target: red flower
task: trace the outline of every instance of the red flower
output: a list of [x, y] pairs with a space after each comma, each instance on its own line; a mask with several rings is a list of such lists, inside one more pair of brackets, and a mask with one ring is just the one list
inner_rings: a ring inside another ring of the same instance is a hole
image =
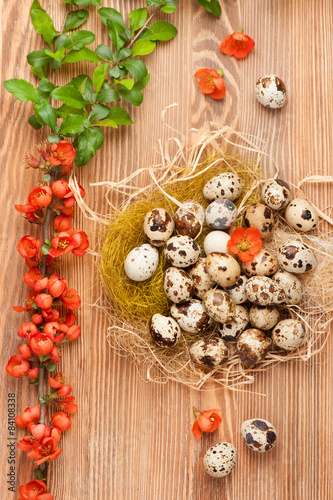
[[29, 339], [29, 344], [33, 352], [39, 356], [50, 354], [53, 348], [53, 344], [54, 340], [52, 335], [39, 332], [38, 333], [31, 335]]
[[253, 39], [246, 35], [241, 32], [236, 32], [226, 37], [220, 44], [220, 49], [223, 53], [231, 56], [235, 56], [238, 60], [246, 57], [250, 51], [254, 50], [255, 43]]
[[32, 318], [32, 322], [37, 325], [42, 323], [43, 319], [43, 316], [39, 314], [33, 314], [31, 320]]
[[64, 322], [68, 327], [73, 326], [76, 320], [76, 315], [71, 311], [69, 311], [66, 316], [66, 318]]
[[60, 279], [59, 274], [55, 273], [49, 278], [48, 289], [49, 293], [54, 297], [58, 297], [64, 293], [67, 289], [67, 280], [65, 279]]
[[49, 385], [54, 389], [58, 389], [63, 386], [64, 380], [64, 378], [61, 372], [58, 372], [53, 378], [51, 377], [48, 378]]
[[259, 253], [262, 247], [262, 242], [261, 235], [258, 229], [250, 227], [244, 230], [245, 229], [241, 227], [236, 229], [231, 233], [231, 237], [227, 244], [228, 251], [239, 256], [240, 260], [244, 262], [250, 262], [254, 259], [255, 255]]
[[59, 232], [56, 237], [52, 239], [52, 247], [49, 252], [49, 255], [54, 258], [64, 254], [70, 253], [74, 248], [75, 247], [75, 243], [73, 239], [69, 233], [67, 232]]
[[54, 166], [62, 165], [63, 166], [67, 166], [71, 165], [74, 160], [76, 152], [73, 146], [67, 141], [62, 140], [58, 144], [54, 143], [51, 146], [51, 152], [52, 156], [47, 157], [47, 160]]
[[15, 204], [14, 206], [16, 210], [20, 213], [23, 213], [30, 216], [34, 216], [33, 215], [37, 210], [38, 212], [38, 207], [35, 206], [30, 203], [25, 203], [27, 204], [21, 205]]
[[65, 397], [59, 401], [56, 401], [55, 404], [57, 407], [69, 413], [76, 413], [78, 410], [78, 406], [75, 404], [73, 404], [75, 397], [73, 396], [69, 396]]
[[202, 69], [197, 70], [193, 77], [202, 79], [198, 82], [201, 90], [204, 94], [209, 94], [214, 99], [218, 100], [222, 99], [225, 95], [226, 91], [226, 87], [223, 79], [219, 73], [214, 69], [204, 68], [200, 68]]
[[50, 353], [50, 360], [57, 363], [60, 361], [60, 355], [58, 349], [54, 345], [53, 348]]
[[23, 158], [22, 163], [26, 165], [25, 169], [30, 167], [33, 168], [39, 168], [40, 164], [40, 163], [36, 158], [35, 160], [34, 156], [28, 153], [26, 153]]
[[77, 325], [71, 325], [66, 332], [66, 334], [65, 335], [67, 340], [72, 341], [77, 339], [81, 334], [81, 328]]
[[48, 294], [43, 293], [41, 294], [36, 295], [35, 299], [35, 303], [39, 308], [44, 309], [50, 309], [53, 301], [53, 297], [52, 296]]
[[67, 181], [62, 179], [61, 179], [52, 183], [51, 187], [53, 193], [56, 197], [61, 199], [70, 197], [74, 194], [73, 193], [70, 189]]
[[74, 241], [75, 247], [72, 251], [73, 254], [77, 256], [82, 256], [86, 254], [89, 247], [89, 242], [86, 233], [83, 231], [78, 229], [71, 232], [71, 237], [72, 237]]
[[47, 277], [45, 277], [36, 282], [33, 288], [34, 288], [35, 291], [39, 292], [46, 289], [48, 287], [48, 283], [49, 281]]
[[28, 375], [31, 380], [35, 380], [38, 376], [39, 375], [39, 371], [37, 367], [33, 368], [28, 371]]
[[57, 448], [58, 442], [52, 437], [47, 437], [39, 441], [35, 442], [32, 449], [27, 456], [30, 458], [38, 458], [35, 462], [38, 466], [47, 461], [48, 460], [51, 462], [58, 457], [62, 453], [62, 449]]
[[31, 351], [30, 347], [26, 344], [21, 344], [23, 345], [19, 346], [19, 351], [20, 355], [24, 357], [25, 359], [29, 359], [31, 356]]
[[38, 332], [38, 330], [35, 324], [31, 322], [25, 322], [27, 323], [23, 323], [19, 328], [18, 332], [17, 332], [19, 337], [24, 338], [28, 338], [30, 335]]
[[33, 288], [38, 281], [42, 279], [42, 276], [39, 270], [35, 268], [33, 268], [26, 272], [23, 277], [26, 284], [28, 286], [32, 288]]
[[15, 418], [15, 422], [18, 426], [23, 428], [28, 426], [29, 422], [39, 421], [40, 417], [40, 405], [35, 405], [33, 406], [27, 407], [22, 414], [21, 414]]
[[6, 366], [6, 371], [9, 375], [13, 377], [20, 378], [27, 375], [30, 368], [30, 363], [20, 354], [14, 354], [9, 360]]
[[65, 305], [68, 309], [72, 310], [76, 310], [81, 305], [81, 301], [79, 295], [78, 295], [76, 290], [72, 289], [67, 289], [65, 293], [61, 295], [60, 299]]
[[43, 309], [42, 314], [45, 319], [45, 321], [46, 323], [51, 322], [57, 322], [59, 319], [60, 314], [59, 311], [53, 308], [46, 311], [44, 310]]
[[29, 194], [28, 199], [28, 203], [29, 203], [34, 206], [38, 209], [40, 207], [46, 207], [51, 204], [52, 198], [52, 192], [50, 187], [48, 186], [44, 186], [40, 187], [37, 187], [32, 189]]
[[52, 417], [51, 421], [51, 425], [55, 426], [56, 427], [63, 432], [67, 430], [71, 427], [71, 420], [69, 416], [63, 411], [57, 411]]
[[30, 259], [35, 256], [38, 252], [40, 248], [40, 240], [36, 240], [33, 236], [27, 235], [22, 238], [17, 244], [17, 249], [21, 256], [26, 259]]
[[64, 215], [58, 215], [54, 218], [53, 222], [54, 228], [56, 232], [67, 232], [71, 230], [73, 226], [71, 220], [67, 217]]
[[213, 410], [207, 410], [203, 412], [198, 412], [194, 407], [193, 409], [194, 413], [197, 420], [193, 423], [192, 432], [196, 439], [200, 439], [202, 436], [202, 432], [206, 432], [210, 433], [215, 431], [222, 420], [220, 416], [214, 413], [222, 410], [211, 409]]
[[25, 487], [24, 485], [20, 485], [19, 490], [20, 498], [17, 500], [53, 500], [56, 498], [49, 493], [45, 493], [47, 488], [46, 485], [43, 481], [39, 480], [28, 482]]

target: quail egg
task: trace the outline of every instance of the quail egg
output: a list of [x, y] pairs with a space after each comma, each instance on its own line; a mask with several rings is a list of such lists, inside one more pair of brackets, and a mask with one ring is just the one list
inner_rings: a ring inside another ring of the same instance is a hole
[[149, 330], [152, 338], [157, 345], [164, 347], [171, 347], [175, 345], [178, 341], [180, 337], [181, 333], [180, 327], [176, 321], [171, 317], [157, 313], [152, 316], [149, 323]]
[[217, 478], [224, 477], [230, 473], [235, 465], [236, 464], [237, 456], [236, 448], [230, 443], [225, 442], [221, 442], [216, 444], [209, 449], [206, 453], [203, 460], [204, 468], [207, 473], [211, 476]]
[[256, 203], [249, 206], [246, 210], [244, 216], [244, 222], [247, 227], [251, 227], [256, 228], [260, 231], [262, 239], [265, 239], [270, 237], [274, 227], [275, 221], [274, 215], [272, 210], [267, 206], [260, 203]]
[[289, 203], [291, 195], [291, 191], [290, 187], [284, 180], [278, 179], [268, 179], [263, 185], [261, 189], [261, 195], [264, 202], [267, 206], [273, 210], [279, 210], [285, 207]]
[[195, 334], [206, 331], [212, 323], [211, 319], [206, 312], [202, 302], [195, 299], [191, 299], [190, 301], [183, 304], [173, 304], [170, 309], [170, 312], [172, 316], [178, 323], [182, 330], [186, 332]]
[[288, 351], [294, 350], [298, 347], [304, 342], [305, 332], [305, 328], [304, 324], [299, 321], [295, 319], [286, 319], [279, 322], [275, 327], [272, 332], [271, 337], [273, 342], [276, 346]]
[[270, 276], [274, 274], [278, 269], [278, 262], [275, 256], [269, 252], [263, 249], [261, 249], [259, 253], [255, 255], [253, 260], [249, 262], [242, 262], [241, 265], [242, 270], [248, 277], [257, 276]]
[[271, 345], [271, 341], [269, 337], [262, 331], [258, 329], [252, 328], [253, 329], [248, 329], [242, 332], [239, 337], [237, 343], [237, 351], [240, 359], [243, 364], [247, 366], [253, 366], [257, 364], [264, 359]]
[[269, 330], [274, 327], [279, 320], [280, 316], [279, 310], [276, 306], [272, 305], [265, 306], [257, 305], [253, 305], [249, 312], [249, 317], [252, 327], [262, 330]]
[[158, 250], [149, 244], [143, 244], [130, 251], [125, 260], [124, 265], [124, 269], [126, 274], [131, 280], [136, 281], [144, 281], [152, 277], [156, 270], [158, 266], [159, 262], [159, 255]]
[[209, 254], [206, 258], [206, 265], [207, 271], [211, 278], [215, 282], [222, 287], [230, 286], [236, 283], [240, 276], [241, 270], [239, 265], [235, 258], [228, 254], [214, 252]]
[[303, 243], [297, 240], [292, 240], [279, 247], [278, 252], [278, 261], [281, 268], [286, 271], [292, 273], [298, 274], [302, 274], [310, 271], [315, 268], [316, 264], [317, 264], [315, 256], [311, 249], [309, 248]]
[[203, 298], [207, 291], [214, 287], [215, 285], [214, 281], [210, 277], [207, 271], [206, 266], [206, 258], [201, 257], [194, 265], [188, 268], [188, 272], [191, 277], [193, 281], [194, 287], [194, 293], [198, 298], [203, 299]]
[[255, 418], [246, 421], [242, 423], [241, 430], [241, 434], [244, 441], [247, 446], [254, 451], [261, 452], [265, 452], [269, 451], [276, 445], [277, 439], [277, 435], [275, 427], [271, 423], [263, 419]]
[[235, 308], [235, 316], [231, 322], [225, 323], [220, 323], [218, 326], [218, 331], [219, 335], [223, 340], [228, 341], [234, 341], [245, 329], [248, 325], [249, 321], [249, 315], [247, 310], [244, 306], [236, 305]]
[[258, 101], [263, 105], [274, 109], [283, 107], [287, 101], [286, 88], [284, 83], [278, 76], [270, 74], [272, 75], [267, 75], [258, 79], [255, 89], [255, 94]]
[[195, 238], [200, 232], [202, 228], [205, 218], [205, 213], [204, 209], [201, 204], [194, 200], [187, 200], [181, 203], [183, 206], [178, 208], [175, 213], [174, 218], [176, 230], [178, 234], [190, 236], [191, 238]]
[[297, 231], [304, 232], [310, 231], [316, 227], [318, 223], [318, 215], [315, 209], [309, 201], [300, 198], [296, 198], [290, 202], [285, 211], [285, 219], [288, 224]]
[[235, 201], [242, 194], [243, 184], [241, 179], [236, 173], [230, 172], [224, 172], [213, 177], [206, 183], [203, 189], [203, 194], [205, 198], [211, 201], [218, 199], [227, 199], [231, 201]]
[[235, 304], [240, 304], [244, 303], [248, 300], [245, 289], [245, 286], [248, 280], [248, 279], [245, 275], [241, 275], [235, 283], [235, 284], [229, 287], [225, 287], [223, 288], [228, 294], [231, 298]]
[[165, 293], [169, 300], [175, 303], [183, 303], [189, 301], [192, 297], [194, 290], [194, 286], [193, 281], [191, 277], [185, 270], [174, 267], [170, 267], [165, 271], [164, 276], [164, 289]]
[[207, 292], [204, 297], [203, 302], [206, 311], [209, 316], [215, 321], [222, 323], [227, 323], [231, 321], [235, 316], [235, 305], [232, 301], [228, 294], [222, 290], [216, 289], [212, 289]]
[[225, 199], [217, 199], [210, 204], [206, 210], [205, 216], [207, 225], [213, 229], [218, 230], [226, 230], [236, 221], [237, 217], [237, 209], [233, 202]]
[[170, 262], [172, 266], [183, 268], [187, 267], [195, 263], [199, 259], [200, 253], [200, 248], [197, 242], [188, 236], [178, 235], [167, 240], [164, 250], [166, 259]]
[[190, 349], [190, 354], [192, 359], [196, 364], [212, 368], [220, 365], [226, 361], [229, 355], [229, 349], [226, 343], [222, 339], [218, 338], [206, 338], [198, 341], [193, 344]]
[[166, 241], [170, 238], [174, 231], [174, 223], [173, 218], [165, 209], [161, 208], [155, 208], [148, 212], [145, 217], [143, 227], [144, 232], [146, 236], [151, 244], [158, 247], [163, 246]]
[[285, 298], [285, 295], [281, 287], [274, 281], [268, 277], [262, 277], [256, 276], [250, 278], [245, 285], [245, 289], [248, 300], [256, 304], [265, 306], [268, 305], [278, 304], [284, 302]]
[[302, 299], [303, 293], [303, 287], [302, 283], [299, 278], [291, 273], [287, 272], [288, 271], [278, 270], [271, 278], [284, 290], [285, 296], [284, 304], [289, 305], [295, 305], [300, 303]]
[[207, 255], [214, 252], [224, 253], [228, 253], [227, 243], [230, 239], [230, 235], [224, 231], [220, 231], [216, 230], [217, 231], [212, 231], [208, 233], [204, 240], [203, 244], [205, 253]]

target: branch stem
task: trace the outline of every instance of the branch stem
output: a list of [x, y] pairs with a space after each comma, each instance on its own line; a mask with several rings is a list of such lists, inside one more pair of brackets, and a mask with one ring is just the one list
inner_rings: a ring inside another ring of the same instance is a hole
[[152, 19], [161, 8], [162, 7], [157, 7], [152, 13], [145, 23], [143, 27], [140, 29], [131, 42], [128, 46], [129, 49], [135, 42], [139, 37], [144, 30], [145, 30]]

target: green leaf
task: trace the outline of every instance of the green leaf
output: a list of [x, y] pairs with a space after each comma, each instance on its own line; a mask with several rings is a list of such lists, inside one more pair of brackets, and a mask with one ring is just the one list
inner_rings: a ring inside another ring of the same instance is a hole
[[132, 51], [132, 56], [135, 56], [146, 55], [150, 53], [155, 49], [156, 43], [153, 42], [148, 40], [143, 40], [139, 39], [134, 45]]
[[101, 0], [62, 0], [66, 3], [67, 3], [78, 6], [88, 6], [89, 4], [97, 6], [100, 6], [101, 4]]
[[45, 78], [42, 78], [40, 82], [39, 86], [37, 89], [37, 91], [41, 99], [46, 99], [48, 100], [52, 91], [55, 87], [54, 85]]
[[110, 47], [106, 45], [102, 44], [100, 44], [95, 50], [95, 51], [98, 55], [104, 59], [111, 60], [109, 61], [116, 62], [116, 55], [112, 52]]
[[170, 23], [163, 21], [159, 21], [150, 25], [148, 29], [144, 31], [140, 38], [141, 39], [145, 39], [155, 41], [166, 41], [170, 40], [175, 37], [178, 32], [176, 28]]
[[92, 124], [91, 123], [88, 119], [83, 116], [81, 116], [73, 114], [74, 115], [68, 115], [62, 123], [60, 129], [60, 134], [65, 135], [65, 136], [69, 134], [77, 134], [82, 132], [88, 127]]
[[136, 78], [139, 80], [143, 79], [147, 74], [147, 69], [144, 63], [140, 60], [135, 59], [131, 59], [122, 63], [125, 68]]
[[62, 47], [54, 53], [51, 51], [47, 51], [46, 49], [45, 54], [46, 54], [50, 57], [57, 61], [61, 61], [63, 58], [65, 53], [65, 49], [66, 48]]
[[176, 7], [173, 5], [166, 5], [162, 7], [161, 10], [166, 13], [171, 13], [176, 11]]
[[126, 41], [122, 38], [121, 33], [123, 29], [120, 24], [117, 23], [111, 19], [111, 20], [108, 21], [108, 28], [109, 35], [111, 39], [115, 49], [117, 53], [124, 46], [125, 42]]
[[109, 75], [114, 78], [119, 78], [120, 76], [120, 70], [118, 66], [114, 66], [109, 69]]
[[37, 51], [33, 51], [28, 54], [27, 57], [28, 63], [32, 66], [33, 66], [37, 68], [41, 67], [47, 64], [51, 57], [44, 52], [46, 51], [38, 50]]
[[38, 0], [34, 0], [31, 7], [30, 12], [32, 23], [35, 29], [36, 33], [42, 34], [44, 40], [50, 47], [54, 38], [58, 33], [55, 29], [52, 21], [50, 17], [46, 12], [41, 6]]
[[120, 124], [128, 125], [133, 124], [133, 122], [130, 117], [126, 110], [122, 109], [124, 108], [113, 106], [115, 107], [112, 107], [109, 113], [108, 118], [113, 120], [115, 123]]
[[49, 360], [49, 355], [47, 354], [45, 355], [40, 355], [39, 358], [40, 362], [43, 362], [47, 360], [48, 358]]
[[56, 364], [54, 363], [49, 363], [45, 365], [46, 369], [50, 372], [54, 372], [56, 369]]
[[56, 38], [55, 45], [55, 49], [58, 50], [63, 47], [65, 47], [66, 48], [68, 44], [69, 46], [70, 41], [68, 41], [68, 35], [62, 34]]
[[129, 16], [129, 20], [131, 27], [133, 31], [136, 31], [143, 27], [145, 23], [147, 20], [147, 8], [140, 8], [130, 12]]
[[63, 119], [64, 119], [69, 115], [87, 116], [86, 115], [84, 109], [79, 109], [63, 104], [63, 105], [56, 109], [59, 116], [60, 117]]
[[65, 46], [69, 49], [81, 50], [82, 49], [87, 45], [88, 45], [94, 42], [95, 38], [95, 34], [93, 32], [85, 30], [80, 30], [73, 33], [69, 34]]
[[82, 10], [78, 10], [70, 13], [68, 16], [66, 20], [65, 27], [64, 31], [66, 32], [77, 28], [84, 24], [87, 20], [89, 16], [89, 12], [83, 9]]
[[109, 64], [100, 64], [94, 71], [93, 76], [93, 80], [96, 92], [97, 93], [98, 93], [102, 86], [106, 77], [109, 68]]
[[42, 127], [41, 123], [40, 125], [36, 119], [35, 115], [33, 115], [29, 117], [28, 121], [31, 126], [36, 130], [38, 130]]
[[47, 65], [45, 65], [41, 67], [37, 67], [31, 66], [31, 70], [33, 74], [40, 78], [40, 79], [48, 77], [47, 76]]
[[46, 256], [47, 255], [48, 255], [50, 248], [50, 246], [46, 244], [45, 243], [42, 247], [42, 254]]
[[63, 61], [56, 61], [56, 60], [51, 58], [49, 62], [50, 68], [55, 69], [59, 69], [61, 66]]
[[98, 121], [96, 120], [101, 120], [105, 118], [109, 115], [110, 109], [110, 108], [101, 104], [97, 104], [92, 106], [92, 109], [90, 117], [91, 122]]
[[101, 19], [102, 23], [108, 27], [109, 25], [109, 21], [112, 20], [114, 21], [121, 26], [122, 29], [126, 28], [125, 27], [124, 21], [122, 15], [116, 10], [112, 8], [102, 8], [98, 10], [98, 13]]
[[97, 102], [104, 102], [106, 103], [118, 101], [120, 100], [118, 95], [117, 91], [111, 88], [106, 88], [99, 92], [96, 99]]
[[55, 128], [57, 123], [57, 113], [55, 109], [49, 104], [45, 103], [40, 106], [35, 105], [35, 111], [39, 110], [38, 111], [38, 114], [45, 124], [46, 125], [50, 127], [53, 132], [55, 132]]
[[[115, 83], [119, 84], [125, 87], [130, 90], [134, 85], [134, 80], [130, 78], [126, 79], [120, 80], [115, 80]], [[119, 88], [116, 89], [119, 90]]]
[[72, 62], [89, 61], [93, 63], [98, 62], [104, 62], [93, 50], [86, 48], [84, 48], [80, 50], [73, 50], [68, 53], [65, 58], [63, 62], [65, 63], [68, 62]]
[[84, 108], [86, 104], [85, 100], [79, 91], [72, 85], [69, 84], [64, 86], [56, 88], [50, 93], [53, 98], [63, 102], [68, 105], [79, 109]]
[[22, 102], [31, 101], [39, 104], [39, 98], [37, 90], [33, 86], [32, 84], [24, 80], [20, 79], [12, 79], [6, 81], [3, 83], [6, 89], [17, 99]]
[[123, 87], [119, 87], [118, 90], [119, 94], [126, 100], [135, 106], [139, 106], [142, 102], [143, 100], [143, 96], [142, 92], [136, 89], [131, 90]]
[[121, 49], [120, 50], [118, 54], [118, 60], [121, 61], [131, 56], [132, 55], [132, 51], [126, 47]]
[[77, 77], [73, 78], [70, 83], [72, 85], [78, 90], [85, 99], [85, 100], [90, 102], [92, 99], [92, 95], [93, 83], [90, 77], [86, 75], [82, 74]]
[[104, 135], [98, 127], [91, 127], [93, 128], [87, 129], [83, 132], [75, 139], [74, 143], [74, 147], [79, 147], [75, 159], [75, 165], [79, 167], [84, 165], [88, 163], [91, 159], [97, 150], [101, 148], [103, 144], [104, 140]]
[[198, 0], [199, 4], [215, 16], [218, 17], [221, 15], [221, 8], [220, 4], [218, 0]]
[[150, 74], [148, 74], [141, 80], [139, 80], [134, 84], [133, 89], [141, 90], [144, 89], [149, 82], [150, 80]]
[[[50, 144], [54, 143], [58, 144], [60, 141], [60, 137], [52, 134], [51, 133], [48, 137], [48, 140]], [[56, 172], [60, 172], [62, 168], [61, 165], [60, 165], [52, 167], [54, 168], [51, 169]], [[57, 212], [56, 209], [55, 212]], [[59, 215], [59, 213], [56, 214]]]
[[112, 120], [108, 119], [106, 119], [104, 120], [98, 121], [98, 122], [94, 124], [100, 126], [105, 126], [109, 127], [118, 128], [117, 124]]
[[[51, 177], [50, 174], [46, 174], [42, 176], [42, 180], [46, 182], [48, 182], [49, 181]], [[47, 240], [44, 241], [49, 245], [51, 245], [51, 241], [47, 239]]]

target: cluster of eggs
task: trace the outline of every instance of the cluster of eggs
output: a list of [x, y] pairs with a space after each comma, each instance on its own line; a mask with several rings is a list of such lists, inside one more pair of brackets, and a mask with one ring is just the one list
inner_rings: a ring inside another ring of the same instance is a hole
[[[244, 442], [251, 450], [259, 452], [266, 452], [271, 450], [275, 445], [277, 441], [277, 435], [275, 427], [271, 423], [266, 420], [258, 418], [254, 418], [243, 422], [241, 429], [241, 434]], [[237, 451], [233, 444], [226, 442], [220, 442], [209, 448], [204, 457], [203, 462], [205, 471], [211, 476], [217, 478], [223, 477], [229, 474], [235, 465], [237, 460]]]
[[[270, 179], [264, 183], [261, 192], [262, 202], [247, 206], [244, 215], [244, 226], [258, 229], [264, 245], [251, 262], [243, 262], [229, 253], [227, 244], [230, 237], [227, 230], [234, 226], [238, 215], [237, 207], [234, 203], [242, 194], [243, 185], [239, 176], [232, 172], [223, 172], [215, 176], [206, 183], [203, 193], [209, 204], [206, 210], [195, 200], [184, 201], [172, 217], [165, 209], [156, 208], [146, 214], [143, 226], [144, 232], [149, 242], [131, 250], [125, 261], [125, 272], [130, 279], [140, 281], [147, 279], [155, 272], [159, 262], [159, 247], [163, 246], [166, 259], [170, 266], [164, 272], [164, 290], [171, 303], [170, 316], [158, 313], [153, 315], [149, 324], [150, 336], [158, 346], [169, 348], [175, 345], [181, 337], [181, 331], [198, 336], [189, 349], [193, 362], [204, 367], [213, 368], [225, 363], [230, 355], [233, 342], [241, 362], [247, 366], [254, 366], [263, 360], [272, 345], [287, 351], [294, 350], [304, 342], [305, 328], [302, 322], [291, 318], [281, 320], [281, 306], [298, 305], [302, 299], [303, 286], [298, 276], [313, 269], [317, 260], [309, 247], [295, 239], [286, 242], [279, 247], [276, 256], [265, 249], [265, 242], [273, 235], [276, 222], [276, 211], [284, 210], [284, 217], [288, 224], [298, 231], [309, 231], [317, 225], [318, 217], [314, 207], [306, 200], [298, 198], [291, 201], [291, 190], [284, 180]], [[195, 238], [201, 233], [204, 223], [212, 230], [205, 237], [203, 245], [205, 256]]]

